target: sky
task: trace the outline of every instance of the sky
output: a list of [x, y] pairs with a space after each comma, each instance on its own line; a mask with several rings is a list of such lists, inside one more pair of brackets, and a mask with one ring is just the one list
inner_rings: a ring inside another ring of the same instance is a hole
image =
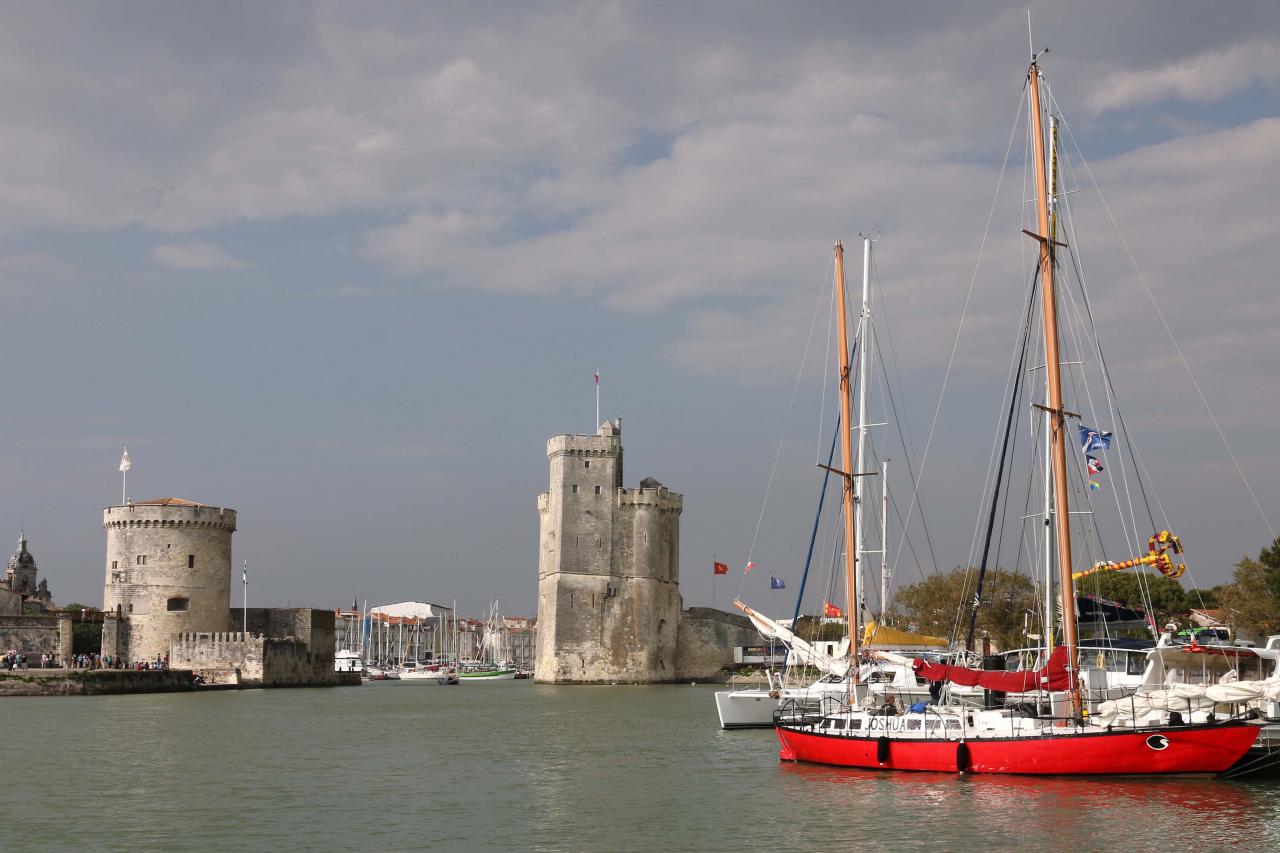
[[[0, 389], [0, 531], [24, 532], [57, 601], [101, 602], [105, 555], [101, 508], [120, 501], [119, 453], [129, 446], [131, 499], [175, 496], [239, 510], [234, 562], [249, 561], [257, 604], [331, 606], [416, 599], [535, 613], [539, 492], [547, 488], [546, 438], [595, 429], [593, 371], [601, 370], [602, 417], [622, 417], [628, 486], [650, 475], [682, 494], [681, 586], [685, 605], [727, 604], [735, 593], [782, 611], [792, 603], [767, 589], [770, 573], [797, 585], [817, 498], [820, 421], [829, 434], [827, 310], [833, 241], [849, 246], [851, 279], [859, 276], [860, 233], [876, 234], [876, 322], [893, 348], [893, 377], [934, 555], [895, 571], [896, 584], [968, 562], [1027, 279], [1025, 131], [1016, 128], [1029, 52], [1025, 3], [810, 3], [210, 4], [56, 3], [0, 5]], [[1190, 579], [1205, 587], [1229, 579], [1233, 563], [1267, 545], [1280, 518], [1280, 465], [1272, 443], [1280, 413], [1280, 307], [1271, 273], [1280, 263], [1273, 212], [1280, 189], [1280, 9], [1269, 3], [1030, 3], [1041, 63], [1067, 127], [1066, 182], [1100, 338], [1163, 511], [1186, 543]], [[1179, 349], [1253, 488], [1259, 513], [1177, 353]], [[713, 589], [712, 556], [734, 565]], [[889, 479], [907, 510], [912, 486]]]

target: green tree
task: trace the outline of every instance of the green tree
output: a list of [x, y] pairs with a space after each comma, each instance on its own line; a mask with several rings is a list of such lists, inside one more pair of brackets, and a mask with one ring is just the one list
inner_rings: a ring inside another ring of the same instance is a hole
[[[907, 626], [922, 633], [948, 638], [955, 634], [963, 639], [966, 633], [977, 570], [958, 567], [949, 572], [936, 574], [920, 582], [901, 588], [896, 594], [891, 614], [899, 625]], [[1038, 602], [1034, 585], [1026, 576], [995, 567], [987, 572], [976, 625], [976, 637], [986, 633], [999, 648], [1006, 649], [1026, 645], [1026, 613], [1037, 613]], [[961, 621], [957, 630], [957, 617]]]
[[1270, 547], [1262, 549], [1257, 560], [1245, 557], [1237, 563], [1232, 583], [1223, 586], [1219, 597], [1222, 607], [1227, 610], [1233, 626], [1239, 630], [1255, 634], [1260, 638], [1272, 634], [1280, 633], [1280, 537]]
[[62, 607], [62, 611], [73, 614], [73, 651], [78, 654], [99, 653], [101, 648], [101, 638], [102, 628], [100, 623], [96, 621], [81, 621], [80, 616], [83, 611], [96, 614], [100, 608], [75, 602]]

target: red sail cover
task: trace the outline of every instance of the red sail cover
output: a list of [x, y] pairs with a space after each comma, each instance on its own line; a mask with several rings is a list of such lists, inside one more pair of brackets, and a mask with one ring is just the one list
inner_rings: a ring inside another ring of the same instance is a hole
[[1037, 690], [1064, 690], [1070, 687], [1070, 678], [1066, 669], [1067, 651], [1066, 646], [1058, 646], [1052, 653], [1047, 664], [1038, 671], [1014, 671], [976, 670], [957, 665], [934, 663], [919, 659], [913, 660], [913, 668], [919, 676], [933, 682], [947, 681], [964, 686], [978, 686], [988, 690], [1010, 693], [1027, 692]]

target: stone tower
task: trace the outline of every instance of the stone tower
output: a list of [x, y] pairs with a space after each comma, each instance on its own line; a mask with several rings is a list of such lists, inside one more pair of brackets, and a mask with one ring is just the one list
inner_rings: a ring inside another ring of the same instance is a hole
[[106, 577], [103, 609], [110, 615], [104, 624], [103, 655], [112, 654], [130, 662], [168, 657], [172, 636], [181, 632], [225, 632], [230, 630], [231, 541], [237, 526], [235, 509], [212, 507], [172, 497], [105, 508], [104, 525], [107, 534]]
[[637, 489], [624, 489], [621, 421], [603, 423], [594, 435], [561, 435], [549, 439], [550, 489], [537, 497], [540, 517], [539, 600], [535, 679], [549, 683], [640, 683], [670, 681], [676, 678], [676, 643], [682, 603], [679, 591], [679, 523], [683, 497], [648, 478]]

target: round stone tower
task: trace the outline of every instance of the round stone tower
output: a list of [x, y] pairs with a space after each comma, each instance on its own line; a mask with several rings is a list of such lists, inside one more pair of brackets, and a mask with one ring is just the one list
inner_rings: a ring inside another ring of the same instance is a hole
[[105, 508], [104, 515], [107, 543], [104, 612], [120, 614], [114, 643], [108, 643], [105, 631], [103, 654], [114, 654], [130, 662], [167, 657], [173, 635], [182, 632], [224, 632], [230, 630], [231, 540], [236, 528], [236, 513], [233, 509], [209, 506], [174, 498], [164, 498]]

